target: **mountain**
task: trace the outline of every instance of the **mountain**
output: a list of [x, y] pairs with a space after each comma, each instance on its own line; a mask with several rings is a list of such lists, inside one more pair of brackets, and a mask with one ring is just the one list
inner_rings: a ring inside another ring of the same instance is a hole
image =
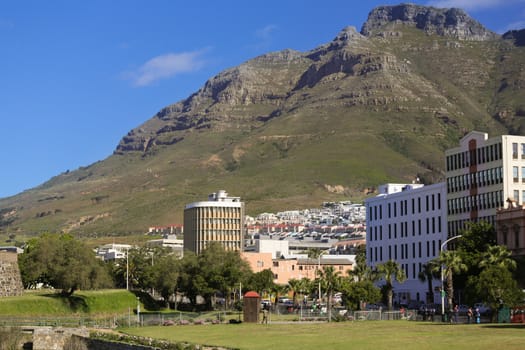
[[425, 183], [443, 181], [444, 149], [455, 146], [465, 133], [474, 129], [492, 134], [523, 134], [525, 130], [525, 57], [523, 31], [513, 31], [501, 36], [486, 29], [460, 9], [442, 9], [406, 4], [374, 8], [359, 33], [354, 27], [344, 28], [332, 41], [306, 52], [287, 50], [262, 55], [212, 77], [196, 92], [186, 99], [166, 107], [124, 136], [110, 157], [89, 166], [59, 174], [40, 186], [0, 201], [0, 234], [23, 236], [50, 231], [72, 232], [80, 236], [103, 236], [145, 232], [149, 226], [181, 223], [184, 204], [205, 199], [208, 193], [223, 189], [245, 201], [248, 214], [296, 208], [318, 207], [321, 202], [341, 199], [359, 201], [371, 194], [379, 184], [387, 182], [412, 182], [417, 176]]

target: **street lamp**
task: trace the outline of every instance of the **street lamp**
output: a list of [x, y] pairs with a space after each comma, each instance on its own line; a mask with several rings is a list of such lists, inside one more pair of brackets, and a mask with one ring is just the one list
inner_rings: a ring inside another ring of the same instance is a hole
[[[441, 264], [441, 269], [440, 267], [441, 273], [441, 312], [442, 316], [443, 316], [445, 312], [444, 301], [445, 292], [444, 291], [444, 277], [443, 264]], [[462, 237], [462, 235], [457, 235], [446, 240], [441, 244], [440, 249], [440, 257], [443, 250], [449, 242], [455, 239]]]
[[140, 327], [140, 299], [141, 298], [137, 297], [137, 322]]
[[129, 290], [129, 249], [126, 249], [126, 290]]
[[319, 304], [321, 304], [321, 287], [320, 270], [320, 266], [321, 256], [327, 251], [321, 251], [318, 257], [318, 279], [319, 277], [318, 286], [318, 290]]

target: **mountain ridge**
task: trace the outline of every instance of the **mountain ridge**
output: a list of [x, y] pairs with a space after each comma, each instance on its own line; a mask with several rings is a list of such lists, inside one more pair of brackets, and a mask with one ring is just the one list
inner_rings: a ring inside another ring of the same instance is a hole
[[319, 206], [322, 201], [343, 199], [362, 200], [383, 182], [411, 182], [417, 177], [429, 184], [443, 179], [443, 149], [455, 146], [463, 134], [474, 129], [495, 134], [506, 133], [523, 134], [525, 125], [525, 64], [521, 30], [500, 36], [488, 31], [459, 9], [438, 9], [407, 4], [372, 9], [360, 33], [352, 26], [345, 27], [330, 41], [306, 52], [286, 50], [261, 55], [211, 77], [201, 88], [187, 98], [163, 108], [155, 115], [123, 136], [112, 156], [91, 165], [57, 175], [42, 185], [12, 197], [0, 199], [0, 234], [30, 235], [48, 231], [61, 231], [91, 236], [146, 232], [148, 226], [181, 222], [184, 204], [205, 198], [208, 193], [222, 188], [246, 201], [247, 213]]

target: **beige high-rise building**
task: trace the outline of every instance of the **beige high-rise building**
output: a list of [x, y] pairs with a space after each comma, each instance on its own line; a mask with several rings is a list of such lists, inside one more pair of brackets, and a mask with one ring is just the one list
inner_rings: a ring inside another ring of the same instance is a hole
[[207, 247], [210, 242], [219, 242], [226, 250], [243, 251], [244, 229], [244, 204], [239, 197], [230, 197], [226, 191], [222, 190], [208, 195], [208, 201], [196, 202], [186, 205], [184, 212], [184, 249], [198, 254]]
[[500, 208], [506, 208], [509, 202], [520, 204], [525, 204], [525, 136], [503, 135], [488, 139], [488, 133], [473, 131], [461, 138], [459, 147], [450, 149], [445, 152], [446, 160], [447, 203], [448, 225], [448, 237], [457, 236], [465, 226], [465, 222], [476, 222], [482, 220], [496, 225], [496, 210]]

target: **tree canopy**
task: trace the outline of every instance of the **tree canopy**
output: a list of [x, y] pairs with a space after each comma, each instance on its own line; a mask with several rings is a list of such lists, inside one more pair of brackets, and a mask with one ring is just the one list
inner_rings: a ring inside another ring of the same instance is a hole
[[24, 252], [19, 258], [19, 262], [23, 283], [27, 289], [40, 283], [62, 290], [65, 294], [70, 295], [79, 289], [94, 289], [112, 287], [111, 277], [101, 261], [97, 259], [94, 252], [82, 242], [67, 234], [45, 234], [29, 241]]

